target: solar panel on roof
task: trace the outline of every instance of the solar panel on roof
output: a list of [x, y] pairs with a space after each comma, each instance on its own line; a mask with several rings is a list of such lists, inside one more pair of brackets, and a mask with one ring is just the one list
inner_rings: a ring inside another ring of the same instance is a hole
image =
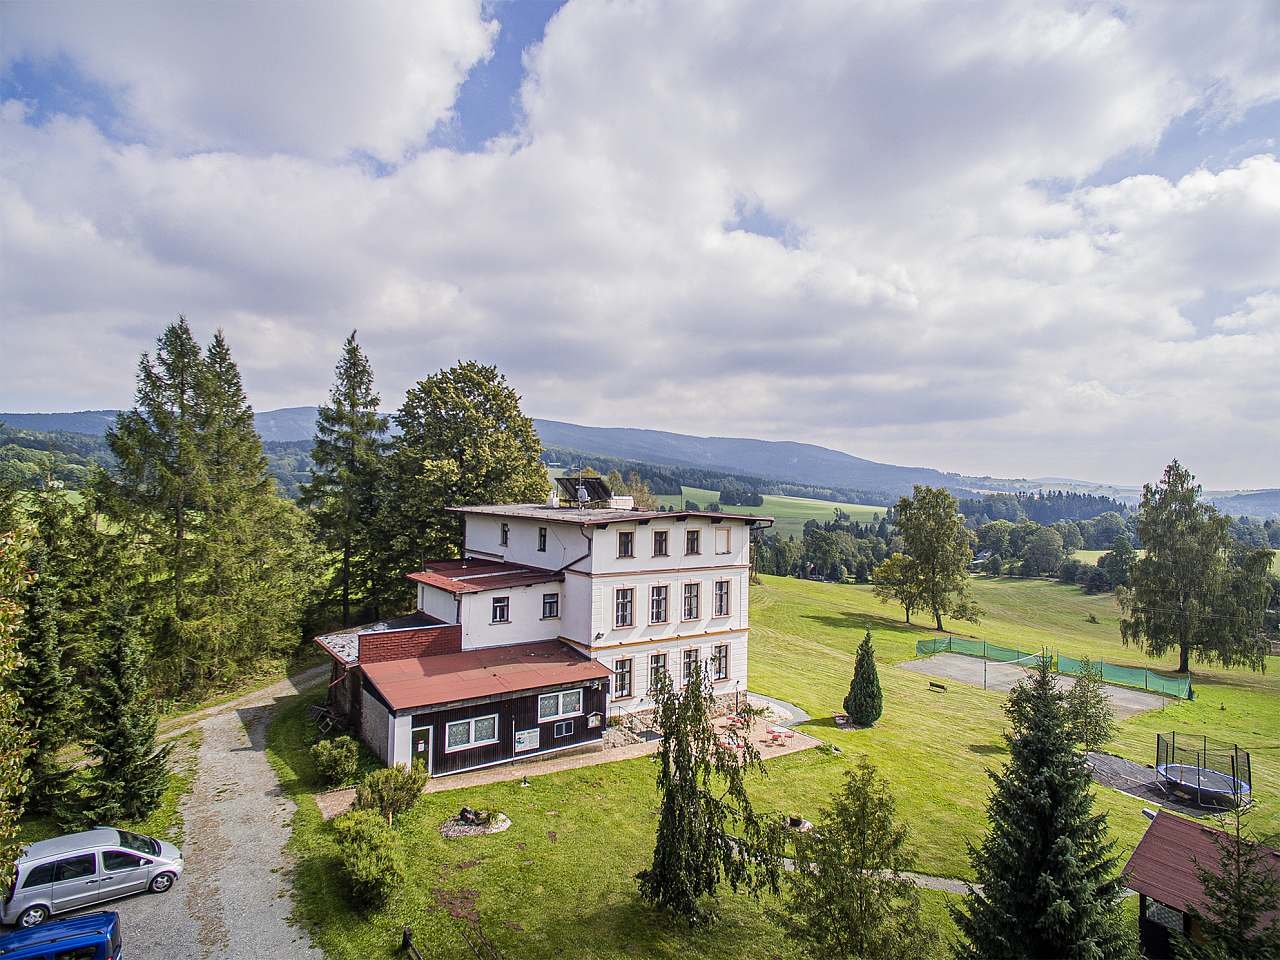
[[578, 477], [562, 477], [556, 477], [556, 481], [562, 493], [562, 498], [572, 504], [581, 504], [607, 502], [611, 499], [611, 490], [603, 478], [590, 476]]

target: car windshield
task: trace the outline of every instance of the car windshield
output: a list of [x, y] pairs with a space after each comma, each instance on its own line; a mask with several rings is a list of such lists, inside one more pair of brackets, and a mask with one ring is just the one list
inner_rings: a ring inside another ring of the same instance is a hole
[[126, 848], [150, 855], [157, 855], [160, 850], [158, 841], [145, 836], [122, 830], [118, 831], [120, 845]]

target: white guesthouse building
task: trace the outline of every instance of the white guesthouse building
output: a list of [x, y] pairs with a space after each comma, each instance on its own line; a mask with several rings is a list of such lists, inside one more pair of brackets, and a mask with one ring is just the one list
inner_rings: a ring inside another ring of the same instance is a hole
[[554, 498], [549, 503], [458, 507], [464, 522], [462, 560], [437, 561], [407, 575], [417, 584], [417, 611], [408, 617], [316, 640], [335, 660], [330, 702], [389, 764], [422, 757], [435, 776], [573, 747], [599, 745], [606, 717], [618, 718], [652, 709], [651, 682], [664, 670], [678, 687], [699, 660], [719, 697], [747, 692], [750, 535], [753, 526], [772, 523], [772, 518], [726, 513], [638, 511], [628, 498], [612, 498], [594, 506], [561, 506]]

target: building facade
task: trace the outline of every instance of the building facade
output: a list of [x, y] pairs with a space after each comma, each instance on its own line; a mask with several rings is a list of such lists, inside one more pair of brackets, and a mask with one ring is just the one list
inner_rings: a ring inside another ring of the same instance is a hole
[[329, 702], [388, 764], [423, 758], [434, 776], [599, 743], [608, 718], [619, 719], [651, 710], [654, 679], [664, 670], [679, 687], [698, 661], [721, 697], [747, 691], [750, 530], [771, 518], [721, 513], [637, 511], [622, 497], [605, 505], [585, 508], [529, 504], [460, 507], [464, 522], [463, 559], [435, 562], [408, 574], [417, 586], [417, 610], [408, 617], [316, 639], [335, 661]]

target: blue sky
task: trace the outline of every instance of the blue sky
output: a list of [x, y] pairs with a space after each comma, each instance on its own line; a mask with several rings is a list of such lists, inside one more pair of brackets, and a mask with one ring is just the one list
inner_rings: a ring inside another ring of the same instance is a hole
[[1068, 475], [1127, 482], [1151, 479], [1176, 455], [1213, 486], [1280, 486], [1280, 160], [1280, 7], [1262, 0], [1220, 5], [1071, 2], [908, 3], [866, 8], [853, 20], [842, 3], [510, 2], [451, 0], [422, 5], [90, 3], [58, 1], [0, 6], [0, 238], [0, 350], [25, 358], [0, 387], [0, 409], [78, 409], [127, 405], [137, 356], [180, 310], [203, 335], [225, 328], [260, 409], [314, 402], [324, 394], [341, 339], [358, 325], [388, 407], [419, 377], [464, 357], [499, 363], [533, 414], [578, 422], [817, 442], [879, 460], [1009, 476]]

